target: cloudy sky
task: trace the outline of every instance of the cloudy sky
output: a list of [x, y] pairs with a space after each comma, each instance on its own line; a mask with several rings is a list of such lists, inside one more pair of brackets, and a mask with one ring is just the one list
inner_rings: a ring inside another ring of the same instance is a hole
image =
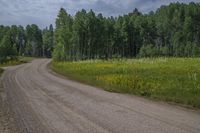
[[[37, 24], [42, 28], [52, 23], [53, 25], [55, 21], [55, 19], [60, 8], [61, 7], [66, 8], [67, 12], [73, 15], [79, 10], [83, 8], [87, 10], [92, 9], [96, 12], [98, 13], [100, 12], [104, 14], [102, 15], [109, 16], [114, 16], [127, 13], [132, 11], [134, 8], [138, 8], [141, 12], [146, 13], [147, 13], [152, 10], [154, 11], [162, 5], [167, 5], [172, 2], [176, 2], [177, 0], [0, 0], [0, 24], [7, 25], [13, 25], [11, 24], [21, 25], [26, 26], [24, 25], [35, 23], [33, 24]], [[188, 3], [192, 1], [195, 2], [200, 2], [200, 0], [178, 0], [180, 2]]]

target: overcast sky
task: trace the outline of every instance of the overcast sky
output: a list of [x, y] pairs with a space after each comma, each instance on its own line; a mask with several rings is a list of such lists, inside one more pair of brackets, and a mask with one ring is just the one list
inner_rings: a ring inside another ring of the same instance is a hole
[[[147, 13], [152, 10], [154, 11], [162, 5], [167, 5], [172, 2], [176, 2], [177, 0], [0, 0], [0, 24], [6, 25], [10, 25], [14, 24], [18, 25], [22, 25], [24, 26], [28, 24], [33, 24], [33, 23], [38, 25], [42, 28], [50, 24], [54, 24], [55, 23], [55, 19], [57, 15], [59, 10], [61, 7], [65, 8], [67, 12], [73, 15], [79, 10], [83, 9], [83, 8], [87, 10], [92, 9], [96, 12], [99, 13], [103, 13], [103, 15], [108, 16], [113, 16], [120, 15], [133, 11], [134, 8], [138, 8], [141, 12], [146, 13]], [[188, 3], [192, 1], [195, 2], [200, 2], [200, 0], [178, 0], [180, 2]]]

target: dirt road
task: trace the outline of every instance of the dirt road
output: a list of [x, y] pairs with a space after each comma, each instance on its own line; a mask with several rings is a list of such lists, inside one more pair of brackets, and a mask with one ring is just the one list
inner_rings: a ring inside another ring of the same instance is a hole
[[109, 132], [120, 133], [181, 133], [200, 133], [200, 112], [182, 108], [162, 103], [147, 100], [139, 97], [107, 92], [100, 89], [65, 79], [57, 76], [49, 72], [46, 65], [51, 61], [48, 59], [37, 59], [30, 63], [7, 68], [3, 76], [3, 85], [6, 91], [8, 101], [13, 110], [18, 125], [22, 129], [21, 132], [36, 133], [42, 132], [43, 133], [77, 133], [96, 133], [94, 132], [103, 133]]

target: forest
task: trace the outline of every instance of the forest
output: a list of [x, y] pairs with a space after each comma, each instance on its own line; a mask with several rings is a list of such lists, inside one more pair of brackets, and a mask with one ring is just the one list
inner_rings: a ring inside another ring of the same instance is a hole
[[36, 24], [27, 25], [26, 27], [13, 25], [11, 26], [0, 26], [0, 63], [10, 59], [14, 59], [20, 56], [47, 57], [53, 57], [54, 60], [63, 61], [71, 61], [93, 59], [129, 58], [154, 57], [200, 57], [200, 4], [192, 2], [188, 4], [178, 3], [172, 3], [167, 6], [162, 6], [154, 12], [152, 11], [145, 15], [136, 8], [131, 12], [125, 15], [106, 17], [101, 14], [96, 14], [93, 10], [87, 11], [83, 9], [79, 11], [73, 16], [67, 13], [65, 9], [61, 8], [56, 19], [55, 28], [51, 25], [44, 29], [40, 29]]

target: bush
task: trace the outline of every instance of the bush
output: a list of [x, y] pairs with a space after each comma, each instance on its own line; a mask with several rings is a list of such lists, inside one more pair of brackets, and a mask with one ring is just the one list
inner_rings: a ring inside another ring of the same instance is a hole
[[158, 49], [151, 44], [150, 45], [142, 46], [139, 53], [139, 57], [155, 57], [160, 55], [160, 53], [159, 49]]
[[13, 45], [11, 41], [10, 36], [9, 34], [6, 34], [3, 38], [0, 44], [0, 63], [3, 63], [7, 61], [5, 60], [15, 59], [17, 54], [17, 50], [16, 49]]
[[63, 49], [63, 47], [61, 43], [58, 43], [55, 48], [53, 52], [53, 59], [57, 61], [64, 61], [65, 59], [65, 53]]

